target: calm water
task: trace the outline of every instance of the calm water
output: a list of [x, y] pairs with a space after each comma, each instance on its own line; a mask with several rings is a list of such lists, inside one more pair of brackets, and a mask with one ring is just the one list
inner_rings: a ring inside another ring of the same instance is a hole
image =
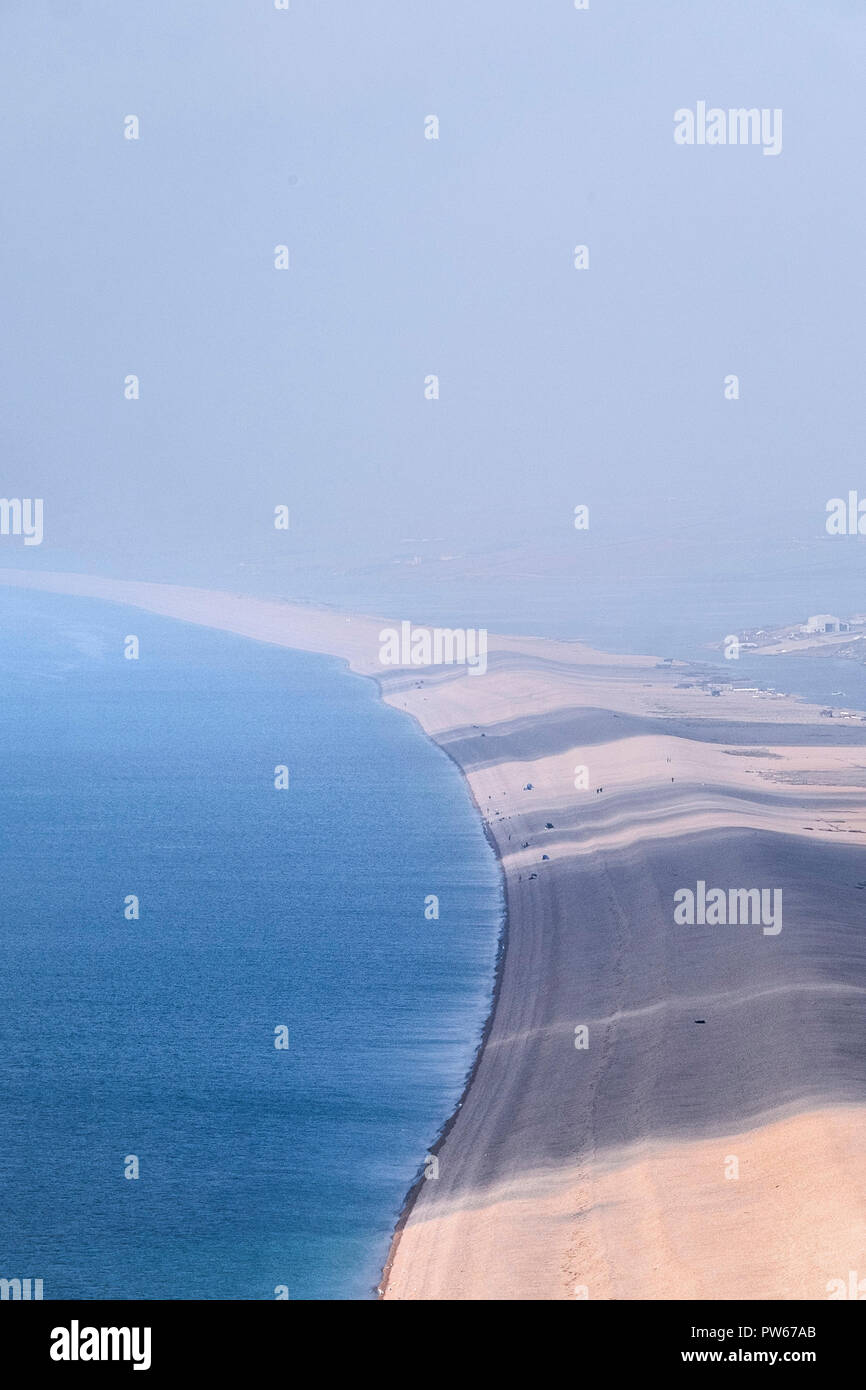
[[[45, 1297], [272, 1299], [279, 1284], [295, 1298], [367, 1297], [375, 1286], [402, 1197], [460, 1091], [488, 1007], [501, 907], [499, 872], [458, 772], [404, 717], [380, 704], [374, 683], [352, 676], [335, 660], [285, 651], [108, 605], [13, 591], [0, 595], [0, 748], [3, 800], [0, 1014], [0, 1159], [2, 1276], [44, 1278]], [[123, 660], [123, 638], [133, 632], [141, 641], [140, 661]], [[130, 893], [140, 897], [140, 920], [126, 921], [123, 902]], [[424, 920], [427, 893], [440, 895], [440, 920]], [[276, 764], [290, 767], [290, 789], [274, 790]], [[289, 1027], [289, 1051], [273, 1047], [278, 1024]], [[129, 1155], [139, 1158], [139, 1179], [123, 1176]]]

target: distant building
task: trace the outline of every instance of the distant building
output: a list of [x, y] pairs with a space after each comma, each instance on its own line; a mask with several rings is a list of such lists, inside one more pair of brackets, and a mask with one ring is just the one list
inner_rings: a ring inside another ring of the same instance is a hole
[[850, 626], [848, 622], [827, 614], [820, 614], [809, 617], [807, 624], [802, 625], [801, 630], [802, 634], [840, 633], [849, 631]]

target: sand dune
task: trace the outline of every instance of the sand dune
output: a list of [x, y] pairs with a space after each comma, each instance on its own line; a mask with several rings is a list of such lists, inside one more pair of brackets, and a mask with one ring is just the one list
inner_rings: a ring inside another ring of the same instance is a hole
[[[377, 677], [385, 700], [413, 717], [461, 765], [506, 873], [507, 940], [486, 1040], [462, 1103], [436, 1147], [440, 1175], [415, 1184], [382, 1281], [385, 1298], [827, 1298], [827, 1282], [866, 1264], [866, 934], [860, 926], [866, 904], [866, 722], [827, 720], [806, 703], [730, 689], [712, 697], [682, 670], [647, 658], [610, 657], [577, 644], [514, 638], [491, 639], [490, 666], [483, 678], [452, 666], [396, 671], [378, 665], [379, 619], [202, 590], [4, 571], [5, 584], [86, 594], [292, 647], [341, 655], [356, 670]], [[718, 926], [674, 922], [674, 894], [701, 881], [716, 888], [782, 890], [782, 930], [766, 935], [760, 922]], [[575, 1047], [576, 1029], [584, 1028], [588, 1046]]]
[[866, 1115], [861, 1107], [808, 1112], [711, 1140], [635, 1145], [623, 1154], [538, 1172], [524, 1171], [486, 1191], [483, 1201], [460, 1200], [405, 1226], [388, 1284], [388, 1298], [544, 1300], [581, 1299], [827, 1299], [834, 1279], [848, 1281], [850, 1269], [862, 1273], [866, 1230], [863, 1206], [862, 1158], [866, 1139]]

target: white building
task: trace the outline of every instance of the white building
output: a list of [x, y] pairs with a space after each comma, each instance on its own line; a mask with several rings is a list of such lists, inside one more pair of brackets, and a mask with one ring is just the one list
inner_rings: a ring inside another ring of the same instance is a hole
[[805, 634], [830, 633], [841, 633], [849, 630], [849, 623], [828, 614], [818, 614], [810, 617], [807, 623], [801, 626], [801, 632]]

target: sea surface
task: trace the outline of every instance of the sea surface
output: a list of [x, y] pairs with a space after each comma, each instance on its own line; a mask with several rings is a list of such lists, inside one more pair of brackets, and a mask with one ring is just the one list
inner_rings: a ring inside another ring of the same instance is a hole
[[[45, 1298], [273, 1299], [283, 1285], [293, 1299], [372, 1298], [403, 1196], [459, 1095], [488, 1011], [502, 910], [500, 872], [459, 772], [412, 722], [381, 703], [374, 682], [351, 675], [339, 660], [289, 651], [94, 601], [9, 590], [0, 594], [2, 816], [0, 924], [0, 1277], [43, 1278]], [[439, 920], [424, 917], [428, 894], [440, 897]], [[124, 659], [125, 640], [139, 637], [139, 660]], [[276, 766], [289, 768], [289, 788], [274, 788]], [[288, 1049], [274, 1047], [280, 1027], [288, 1029]], [[128, 917], [130, 894], [139, 898], [139, 918]]]

